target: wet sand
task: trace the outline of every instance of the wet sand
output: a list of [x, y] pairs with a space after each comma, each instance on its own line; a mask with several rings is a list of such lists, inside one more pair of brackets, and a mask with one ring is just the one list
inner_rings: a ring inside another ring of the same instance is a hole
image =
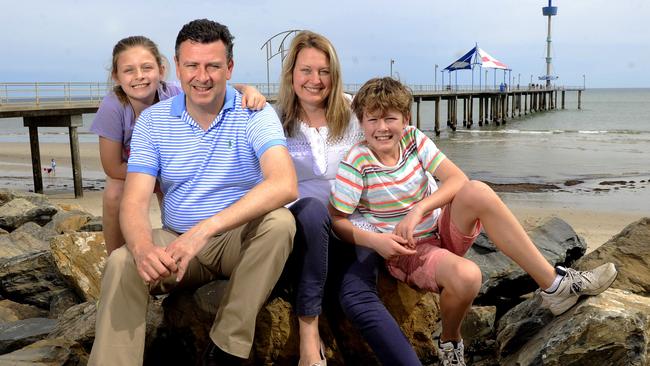
[[[586, 241], [590, 250], [597, 248], [632, 222], [644, 216], [650, 216], [650, 212], [624, 210], [614, 203], [620, 199], [615, 195], [635, 197], [641, 189], [645, 194], [650, 182], [638, 182], [630, 183], [624, 179], [612, 179], [605, 182], [572, 182], [568, 185], [534, 184], [527, 183], [503, 185], [491, 184], [512, 210], [515, 215], [525, 227], [533, 227], [549, 216], [557, 216], [568, 222]], [[42, 167], [49, 167], [51, 157], [57, 161], [57, 176], [49, 176], [44, 172], [43, 176], [45, 194], [56, 203], [78, 204], [91, 213], [98, 216], [102, 215], [102, 191], [104, 178], [97, 143], [80, 143], [80, 150], [84, 191], [84, 198], [74, 199], [69, 148], [67, 144], [55, 143], [40, 143]], [[0, 147], [0, 187], [25, 191], [33, 189], [30, 148], [28, 143], [2, 143]], [[157, 201], [153, 197], [150, 214], [153, 227], [160, 227], [160, 213]]]

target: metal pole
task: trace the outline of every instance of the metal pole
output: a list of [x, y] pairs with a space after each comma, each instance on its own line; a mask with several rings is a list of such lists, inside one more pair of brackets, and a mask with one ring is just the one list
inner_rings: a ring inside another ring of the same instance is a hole
[[390, 76], [392, 79], [393, 75], [393, 65], [395, 61], [392, 59], [390, 59]]
[[[547, 45], [546, 66], [546, 88], [550, 87], [551, 64], [551, 15], [547, 15], [548, 21]], [[549, 0], [549, 8], [551, 5], [551, 0]]]
[[485, 85], [487, 91], [488, 88], [488, 70], [485, 70]]
[[583, 76], [583, 89], [587, 90], [586, 89], [586, 78], [585, 74], [581, 75]]
[[435, 64], [434, 79], [434, 91], [437, 90], [437, 74], [438, 64]]

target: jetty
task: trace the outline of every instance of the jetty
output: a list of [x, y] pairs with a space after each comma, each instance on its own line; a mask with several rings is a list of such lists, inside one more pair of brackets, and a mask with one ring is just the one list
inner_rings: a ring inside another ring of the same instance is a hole
[[[461, 120], [463, 128], [472, 128], [476, 121], [479, 127], [492, 123], [498, 126], [504, 124], [510, 119], [555, 109], [565, 109], [566, 92], [577, 92], [577, 108], [581, 110], [581, 96], [585, 87], [546, 86], [531, 85], [523, 88], [458, 86], [454, 85], [409, 85], [414, 97], [415, 107], [414, 117], [411, 122], [418, 128], [427, 129], [427, 122], [433, 122], [433, 130], [437, 136], [441, 131], [441, 114], [443, 103], [446, 103], [446, 126], [455, 132]], [[22, 118], [24, 127], [29, 129], [31, 155], [35, 193], [43, 193], [42, 171], [38, 133], [38, 127], [59, 127], [68, 129], [75, 197], [83, 197], [82, 175], [77, 128], [83, 126], [82, 115], [96, 112], [103, 97], [113, 87], [109, 83], [93, 82], [34, 82], [32, 83], [0, 83], [0, 118]], [[270, 103], [276, 102], [279, 84], [257, 83], [249, 83], [264, 93]], [[434, 103], [434, 121], [423, 121], [420, 111], [421, 105], [426, 102]], [[352, 95], [360, 88], [362, 84], [344, 84], [344, 90]]]

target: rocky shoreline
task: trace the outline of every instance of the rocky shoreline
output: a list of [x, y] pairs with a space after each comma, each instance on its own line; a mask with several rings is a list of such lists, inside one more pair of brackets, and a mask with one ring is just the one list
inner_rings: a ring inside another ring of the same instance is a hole
[[[620, 274], [610, 289], [598, 296], [586, 299], [565, 314], [555, 317], [540, 307], [533, 280], [501, 253], [482, 235], [467, 256], [480, 265], [484, 281], [481, 291], [463, 326], [468, 365], [648, 365], [650, 359], [650, 217], [633, 223], [595, 251], [585, 256], [586, 244], [567, 223], [557, 218], [550, 218], [528, 232], [549, 262], [589, 269], [607, 261], [615, 262]], [[101, 229], [101, 220], [75, 205], [55, 205], [42, 195], [0, 189], [0, 365], [40, 364], [45, 365], [85, 365], [94, 337], [94, 323], [100, 278], [106, 256]], [[195, 290], [152, 299], [147, 317], [146, 365], [193, 365], [207, 342], [207, 335], [226, 281], [215, 281]], [[381, 272], [378, 292], [413, 345], [424, 364], [437, 364], [435, 353], [435, 336], [439, 329], [439, 296], [412, 289]], [[293, 316], [291, 301], [293, 294], [290, 281], [281, 280], [258, 317], [255, 343], [250, 359], [250, 365], [296, 365], [298, 357], [297, 319]], [[378, 363], [368, 347], [342, 314], [333, 296], [329, 296], [320, 325], [329, 365], [372, 365]]]

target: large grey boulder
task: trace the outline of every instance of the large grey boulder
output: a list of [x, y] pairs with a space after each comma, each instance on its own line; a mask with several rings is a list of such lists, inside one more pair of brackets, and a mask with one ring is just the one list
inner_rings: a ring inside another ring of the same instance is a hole
[[56, 320], [45, 318], [32, 318], [6, 323], [0, 323], [0, 354], [8, 353], [21, 348], [46, 337], [52, 330], [56, 324]]
[[0, 366], [85, 366], [88, 362], [88, 355], [79, 344], [63, 339], [45, 339], [34, 343], [16, 351], [0, 356]]
[[23, 255], [37, 252], [49, 249], [48, 243], [33, 236], [26, 232], [20, 231], [16, 231], [9, 234], [0, 235], [0, 265], [10, 259]]
[[[486, 236], [482, 233], [465, 257], [475, 262], [480, 268], [483, 275], [483, 283], [475, 303], [488, 305], [498, 303], [503, 299], [516, 299], [521, 296], [537, 289], [537, 285], [528, 274], [513, 261], [496, 248], [494, 244], [489, 241]], [[551, 217], [538, 226], [529, 231], [529, 235], [544, 257], [553, 265], [561, 265], [570, 266], [586, 252], [586, 244], [571, 227], [568, 223], [557, 217]]]
[[47, 203], [37, 205], [23, 198], [16, 198], [0, 206], [0, 227], [10, 231], [14, 230], [23, 224], [30, 221], [35, 222], [40, 225], [43, 225], [50, 221], [53, 215], [57, 213], [57, 209], [54, 205]]
[[47, 226], [43, 227], [39, 225], [34, 222], [27, 222], [13, 231], [12, 234], [23, 233], [29, 234], [35, 238], [48, 243], [51, 239], [59, 234], [55, 231]]
[[[87, 353], [90, 353], [95, 335], [95, 326], [97, 311], [96, 302], [92, 301], [75, 305], [66, 310], [59, 319], [55, 327], [46, 338], [57, 339], [64, 339], [81, 345]], [[165, 342], [164, 326], [162, 306], [162, 300], [152, 299], [149, 303], [147, 311], [146, 325], [146, 340], [145, 349], [149, 350], [153, 347], [163, 347], [167, 346]], [[150, 351], [151, 354], [162, 353], [159, 349]]]
[[[650, 364], [650, 299], [617, 289], [610, 289], [597, 296], [587, 298], [559, 317], [553, 317], [540, 310], [537, 297], [520, 304], [515, 311], [517, 315], [508, 314], [500, 320], [497, 339], [500, 345], [500, 364], [505, 365], [634, 365], [642, 366]], [[529, 331], [533, 322], [538, 331]], [[534, 321], [524, 319], [530, 317], [538, 319]], [[519, 330], [511, 329], [518, 324]]]
[[44, 227], [60, 234], [75, 232], [88, 223], [94, 216], [84, 211], [76, 210], [71, 211], [58, 211]]
[[603, 245], [579, 260], [576, 267], [583, 270], [593, 268], [607, 262], [612, 262], [617, 266], [618, 276], [612, 287], [626, 290], [644, 296], [650, 296], [650, 217], [645, 217], [629, 225]]
[[48, 250], [34, 253], [22, 255], [9, 260], [0, 265], [0, 293], [3, 297], [21, 303], [30, 304], [49, 311], [51, 299], [59, 292], [68, 290], [68, 285], [57, 269], [51, 254]]
[[26, 200], [34, 204], [34, 205], [51, 204], [49, 200], [46, 195], [37, 193], [22, 191], [17, 191], [11, 190], [4, 188], [0, 188], [0, 206], [16, 198], [21, 198]]

